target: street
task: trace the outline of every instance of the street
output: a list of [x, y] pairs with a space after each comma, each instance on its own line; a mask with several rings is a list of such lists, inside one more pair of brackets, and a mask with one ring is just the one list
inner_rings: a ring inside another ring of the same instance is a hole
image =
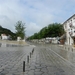
[[[0, 75], [75, 75], [75, 68], [74, 64], [71, 63], [71, 62], [64, 58], [59, 54], [55, 51], [56, 50], [58, 50], [58, 46], [56, 45], [35, 45], [37, 46], [33, 45], [27, 45], [29, 46], [19, 47], [0, 47]], [[25, 61], [25, 72], [23, 72], [23, 61]], [[29, 62], [26, 61], [28, 61], [27, 56], [29, 56]], [[34, 49], [34, 51], [32, 54], [32, 50]], [[54, 50], [52, 49], [56, 49]], [[31, 52], [31, 56], [30, 54]]]

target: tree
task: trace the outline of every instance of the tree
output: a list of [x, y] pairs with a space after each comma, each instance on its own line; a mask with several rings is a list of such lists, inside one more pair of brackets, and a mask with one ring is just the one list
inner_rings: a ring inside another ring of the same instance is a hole
[[64, 30], [63, 25], [59, 23], [52, 23], [54, 24], [49, 24], [48, 26], [48, 30], [47, 34], [48, 32], [48, 37], [54, 37], [59, 36], [59, 37], [65, 33]]
[[49, 37], [55, 37], [59, 36], [59, 37], [65, 33], [64, 30], [63, 25], [59, 23], [54, 23], [50, 24], [47, 26], [41, 29], [38, 33], [33, 35], [30, 37], [28, 38], [31, 39], [39, 39]]
[[15, 28], [16, 30], [16, 34], [18, 38], [18, 36], [21, 37], [21, 39], [24, 39], [25, 35], [25, 23], [22, 23], [22, 21], [18, 21], [16, 24]]

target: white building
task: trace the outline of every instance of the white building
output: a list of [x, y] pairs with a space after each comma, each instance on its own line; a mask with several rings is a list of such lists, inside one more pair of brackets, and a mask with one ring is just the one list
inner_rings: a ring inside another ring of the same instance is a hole
[[17, 41], [20, 41], [21, 39], [21, 37], [17, 37]]
[[5, 34], [1, 34], [2, 40], [7, 40], [8, 38], [9, 37]]
[[58, 42], [58, 37], [47, 37], [45, 40], [46, 43], [50, 43], [57, 44]]
[[63, 23], [64, 29], [66, 33], [66, 39], [65, 44], [70, 45], [75, 45], [75, 14], [72, 16]]

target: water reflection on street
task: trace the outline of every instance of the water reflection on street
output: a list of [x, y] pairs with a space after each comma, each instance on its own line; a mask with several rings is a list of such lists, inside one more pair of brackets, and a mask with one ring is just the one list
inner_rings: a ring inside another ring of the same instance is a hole
[[[73, 62], [71, 63], [75, 64], [75, 54], [74, 50], [70, 50], [71, 48], [72, 47], [68, 48], [64, 48], [67, 46], [64, 47], [64, 46], [45, 44], [38, 44], [40, 45], [36, 44], [32, 44], [31, 45], [23, 46], [22, 47], [16, 46], [13, 47], [13, 46], [0, 47], [0, 74], [3, 75], [3, 74], [6, 75], [12, 75], [10, 74], [17, 75], [23, 75], [23, 61], [26, 61], [26, 70], [25, 74], [26, 73], [25, 75], [75, 75], [75, 68], [72, 64], [68, 63], [68, 61]], [[30, 59], [29, 57], [30, 61], [29, 59], [30, 62], [28, 64], [27, 60], [27, 56], [29, 55]], [[31, 53], [34, 48], [34, 54], [33, 52], [30, 58], [30, 55], [30, 51]], [[67, 61], [63, 60], [65, 59], [69, 60]], [[34, 45], [35, 45], [37, 46], [35, 47]], [[62, 56], [63, 58], [60, 57]]]
[[64, 46], [60, 46], [56, 45], [52, 46], [54, 45], [49, 46], [53, 49], [51, 50], [53, 50], [61, 56], [66, 59], [70, 62], [75, 65], [75, 49], [72, 49], [72, 48], [68, 46], [67, 48], [67, 45], [65, 49]]
[[61, 54], [64, 58], [68, 60], [74, 64], [75, 64], [75, 53], [67, 51], [61, 50], [62, 51]]

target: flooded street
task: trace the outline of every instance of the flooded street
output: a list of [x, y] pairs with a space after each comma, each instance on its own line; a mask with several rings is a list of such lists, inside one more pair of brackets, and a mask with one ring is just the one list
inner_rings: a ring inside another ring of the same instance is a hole
[[71, 46], [67, 46], [59, 45], [52, 45], [49, 47], [53, 49], [51, 50], [53, 50], [61, 56], [70, 62], [74, 65], [75, 65], [75, 48]]
[[27, 61], [27, 56], [29, 55], [33, 48], [33, 46], [17, 47], [2, 47], [4, 46], [0, 47], [0, 75], [4, 75], [8, 74], [6, 75], [16, 73], [23, 72], [23, 61]]
[[[74, 61], [75, 54], [74, 50], [70, 50], [71, 48], [72, 47], [68, 48], [67, 46], [54, 45], [46, 44], [30, 44], [32, 45], [20, 46], [22, 47], [15, 46], [11, 45], [13, 46], [0, 47], [0, 75], [75, 75], [75, 68], [74, 64], [75, 60]], [[23, 73], [23, 68], [25, 66], [25, 73], [24, 71]], [[23, 61], [25, 61], [25, 65], [24, 65], [23, 66]]]

